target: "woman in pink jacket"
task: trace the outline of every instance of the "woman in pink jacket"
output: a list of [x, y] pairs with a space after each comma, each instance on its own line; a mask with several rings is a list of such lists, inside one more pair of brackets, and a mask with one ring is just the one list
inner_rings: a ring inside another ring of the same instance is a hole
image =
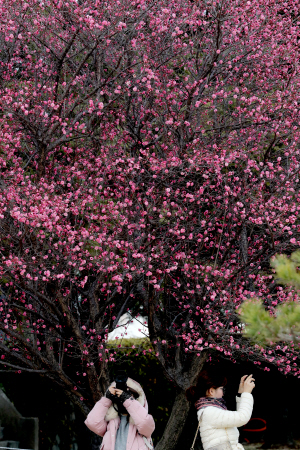
[[152, 449], [151, 436], [155, 427], [154, 421], [152, 416], [148, 414], [148, 404], [142, 387], [136, 381], [128, 378], [124, 384], [124, 390], [115, 388], [117, 383], [113, 382], [107, 391], [104, 397], [101, 398], [87, 416], [85, 423], [90, 430], [104, 438], [99, 450], [145, 450]]

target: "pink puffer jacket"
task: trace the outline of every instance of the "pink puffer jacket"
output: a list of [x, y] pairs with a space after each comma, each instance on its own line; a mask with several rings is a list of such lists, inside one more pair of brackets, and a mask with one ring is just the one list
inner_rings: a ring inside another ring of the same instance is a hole
[[[132, 399], [128, 399], [124, 402], [124, 406], [127, 410], [130, 416], [129, 421], [129, 429], [126, 450], [148, 450], [148, 447], [143, 436], [149, 439], [155, 428], [153, 417], [148, 414], [148, 406], [146, 398], [142, 388], [139, 384], [128, 377], [127, 385], [139, 393], [137, 400]], [[87, 417], [85, 423], [90, 430], [104, 438], [100, 448], [102, 450], [114, 450], [117, 431], [120, 423], [120, 419], [117, 412], [114, 408], [111, 400], [103, 396], [90, 412]], [[113, 388], [116, 383], [112, 383]]]

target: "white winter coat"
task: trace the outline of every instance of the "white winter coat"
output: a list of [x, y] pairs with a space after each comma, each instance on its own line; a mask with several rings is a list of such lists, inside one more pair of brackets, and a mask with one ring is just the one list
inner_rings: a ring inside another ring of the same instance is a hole
[[209, 406], [202, 409], [198, 410], [197, 415], [200, 422], [200, 432], [203, 448], [206, 450], [217, 445], [224, 443], [229, 440], [233, 450], [239, 450], [244, 449], [242, 445], [238, 443], [239, 433], [237, 427], [240, 427], [244, 425], [250, 420], [253, 408], [253, 396], [249, 393], [242, 393], [240, 397], [236, 397], [237, 405], [237, 411], [229, 411], [213, 406]]

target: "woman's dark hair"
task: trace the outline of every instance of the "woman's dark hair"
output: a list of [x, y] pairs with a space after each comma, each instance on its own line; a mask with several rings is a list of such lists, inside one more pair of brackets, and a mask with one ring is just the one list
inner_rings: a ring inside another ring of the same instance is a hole
[[221, 386], [225, 386], [227, 384], [227, 380], [225, 376], [215, 369], [209, 369], [207, 370], [203, 370], [199, 375], [198, 380], [196, 386], [191, 386], [186, 392], [186, 396], [189, 401], [194, 403], [201, 397], [205, 397], [207, 391], [211, 388], [215, 389]]

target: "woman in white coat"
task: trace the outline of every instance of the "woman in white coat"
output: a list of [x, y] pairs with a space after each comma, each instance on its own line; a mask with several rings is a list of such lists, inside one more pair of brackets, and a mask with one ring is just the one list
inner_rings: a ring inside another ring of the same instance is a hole
[[238, 443], [239, 436], [239, 432], [237, 428], [243, 426], [250, 420], [253, 408], [253, 397], [251, 393], [255, 385], [253, 375], [246, 375], [241, 378], [238, 394], [236, 398], [237, 406], [236, 411], [228, 411], [223, 397], [225, 388], [227, 382], [226, 378], [220, 376], [219, 374], [212, 376], [205, 371], [201, 374], [199, 382], [194, 394], [200, 393], [200, 397], [195, 404], [197, 411], [198, 420], [200, 423], [200, 432], [203, 448], [205, 450], [213, 449], [218, 450], [243, 450], [243, 446]]

